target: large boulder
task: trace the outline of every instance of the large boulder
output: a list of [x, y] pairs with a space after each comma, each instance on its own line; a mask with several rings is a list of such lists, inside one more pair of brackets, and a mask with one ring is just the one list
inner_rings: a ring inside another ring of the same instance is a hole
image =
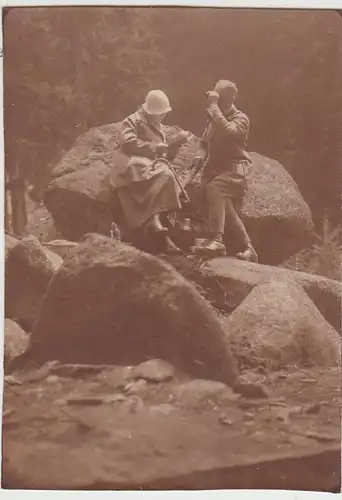
[[45, 249], [35, 237], [31, 236], [24, 238], [16, 243], [8, 252], [5, 267], [5, 316], [17, 322], [27, 331], [31, 331], [34, 323], [38, 316], [41, 304], [52, 277], [62, 263], [62, 259], [56, 254], [49, 249]]
[[[109, 181], [109, 172], [115, 165], [119, 136], [119, 122], [94, 128], [79, 137], [72, 149], [62, 157], [52, 173], [52, 180], [46, 191], [44, 198], [44, 203], [52, 215], [57, 229], [64, 238], [76, 241], [89, 232], [97, 232], [108, 235], [113, 217], [119, 217], [118, 213], [112, 214], [118, 207], [113, 206]], [[188, 144], [183, 147], [175, 161], [175, 167], [184, 183], [190, 174], [192, 159], [199, 146], [199, 140], [194, 137]], [[167, 137], [172, 137], [180, 131], [179, 127], [171, 126], [166, 128]]]
[[256, 153], [251, 153], [252, 162], [249, 175], [249, 187], [243, 209], [243, 217], [248, 231], [259, 255], [259, 262], [267, 264], [278, 264], [301, 249], [307, 246], [312, 239], [313, 233], [313, 224], [309, 207], [303, 198], [296, 184], [290, 175], [279, 162]]
[[41, 309], [39, 318], [32, 333], [30, 347], [23, 359], [34, 359], [38, 364], [45, 361], [58, 359], [64, 362], [87, 363], [133, 364], [153, 358], [159, 358], [172, 363], [186, 373], [202, 378], [214, 379], [233, 385], [237, 376], [236, 362], [232, 355], [222, 327], [214, 311], [197, 290], [168, 264], [135, 248], [100, 235], [88, 235], [66, 258], [62, 266], [52, 280]]
[[292, 283], [277, 280], [264, 283], [256, 286], [242, 303], [229, 317], [225, 324], [230, 341], [233, 346], [236, 356], [240, 358], [242, 364], [250, 368], [264, 366], [279, 370], [290, 367], [323, 366], [327, 367], [338, 366], [341, 362], [341, 337], [327, 322], [301, 287]]
[[[119, 208], [112, 203], [109, 181], [109, 172], [115, 165], [118, 140], [119, 122], [92, 129], [79, 138], [72, 149], [62, 158], [53, 171], [52, 180], [45, 193], [45, 204], [52, 215], [57, 229], [64, 239], [79, 240], [85, 233], [93, 231], [108, 235], [112, 218], [120, 219]], [[249, 173], [249, 188], [242, 215], [260, 257], [260, 261], [271, 264], [278, 264], [307, 245], [311, 238], [313, 229], [310, 210], [300, 193], [297, 186], [284, 167], [274, 160], [251, 152], [252, 163]], [[192, 171], [192, 160], [199, 149], [199, 139], [194, 136], [182, 147], [174, 162], [174, 167], [182, 182], [186, 183]], [[203, 199], [201, 194], [199, 174], [189, 193], [198, 207], [200, 215], [207, 213], [199, 201]], [[227, 231], [227, 241], [230, 252], [235, 252], [234, 237]], [[167, 134], [170, 138], [179, 131], [179, 127], [167, 127]]]
[[257, 264], [246, 262], [231, 258], [219, 257], [208, 261], [201, 265], [199, 278], [202, 285], [216, 289], [218, 282], [220, 289], [225, 293], [225, 299], [229, 302], [231, 309], [235, 309], [247, 296], [255, 286], [271, 280], [288, 281], [302, 286], [305, 291], [314, 303], [325, 319], [339, 332], [341, 332], [341, 306], [342, 294], [341, 283], [321, 276], [276, 267]]

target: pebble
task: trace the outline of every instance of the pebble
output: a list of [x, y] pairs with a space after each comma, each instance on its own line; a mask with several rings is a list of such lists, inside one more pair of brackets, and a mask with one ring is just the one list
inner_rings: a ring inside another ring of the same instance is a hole
[[255, 417], [253, 413], [247, 412], [244, 415], [244, 420], [249, 421], [254, 420]]
[[225, 416], [226, 415], [221, 415], [219, 418], [219, 422], [223, 424], [224, 425], [229, 425], [227, 426], [233, 425], [234, 422], [230, 419]]
[[147, 383], [145, 380], [141, 379], [136, 381], [130, 382], [124, 386], [123, 390], [128, 394], [135, 394], [146, 387]]
[[319, 413], [321, 409], [321, 405], [316, 403], [314, 404], [308, 405], [305, 409], [305, 413], [310, 414], [317, 414]]
[[254, 399], [259, 398], [267, 398], [269, 397], [269, 393], [266, 387], [263, 385], [259, 383], [248, 382], [244, 383], [245, 382], [239, 382], [241, 383], [237, 383], [234, 387], [234, 391], [248, 398]]
[[160, 382], [172, 379], [174, 376], [175, 370], [173, 366], [166, 362], [162, 360], [157, 359], [153, 359], [142, 363], [136, 367], [133, 371], [133, 377], [142, 379], [153, 382]]

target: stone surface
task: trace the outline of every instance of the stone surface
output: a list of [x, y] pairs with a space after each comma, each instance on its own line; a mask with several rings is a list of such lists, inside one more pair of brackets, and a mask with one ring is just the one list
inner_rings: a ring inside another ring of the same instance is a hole
[[64, 259], [77, 244], [78, 243], [70, 241], [64, 240], [54, 240], [48, 242], [44, 244], [44, 247], [52, 251], [63, 259]]
[[[93, 376], [86, 380], [61, 378], [53, 383], [42, 381], [15, 387], [4, 384], [3, 464], [2, 487], [17, 489], [89, 489], [93, 490], [140, 489], [295, 489], [315, 491], [330, 491], [339, 484], [341, 467], [340, 390], [340, 372], [326, 369], [323, 373], [309, 370], [307, 374], [296, 372], [276, 384], [274, 401], [261, 402], [257, 408], [244, 409], [239, 406], [239, 401], [224, 399], [218, 394], [211, 397], [215, 406], [210, 401], [194, 403], [190, 396], [170, 401], [169, 394], [177, 393], [178, 381], [164, 382], [156, 393], [155, 384], [149, 384], [142, 394], [124, 397], [105, 382], [112, 379], [110, 367], [101, 376]], [[321, 404], [321, 412], [313, 414], [293, 412], [294, 407], [304, 406], [313, 401]], [[96, 404], [66, 404], [83, 398], [84, 402], [97, 399]], [[287, 423], [279, 417], [280, 408], [284, 413], [289, 408]], [[305, 383], [307, 375], [318, 380], [316, 384]], [[275, 405], [281, 396], [286, 402], [283, 407]], [[222, 423], [224, 414], [226, 423]]]
[[274, 369], [281, 369], [291, 366], [303, 367], [308, 366], [338, 366], [341, 362], [341, 337], [327, 322], [300, 286], [282, 281], [272, 281], [257, 285], [225, 322], [226, 331], [236, 356], [240, 361], [242, 365], [246, 364], [248, 368], [264, 366]]
[[6, 261], [9, 254], [12, 249], [13, 248], [18, 244], [20, 240], [13, 236], [8, 234], [5, 234], [5, 261]]
[[[57, 229], [63, 237], [72, 240], [78, 240], [84, 233], [96, 231], [108, 235], [112, 218], [120, 218], [118, 206], [110, 205], [109, 170], [115, 166], [116, 150], [118, 143], [119, 122], [92, 129], [78, 138], [74, 146], [55, 167], [52, 180], [45, 194], [44, 202], [53, 217]], [[243, 209], [243, 217], [259, 254], [261, 263], [278, 264], [304, 247], [311, 241], [313, 227], [309, 208], [300, 193], [295, 183], [284, 167], [274, 160], [252, 152], [252, 162], [249, 173], [249, 188]], [[193, 136], [189, 142], [182, 147], [174, 162], [174, 167], [183, 184], [188, 180], [192, 170], [192, 161], [199, 147], [199, 139]], [[201, 198], [199, 186], [201, 176], [198, 176], [189, 192], [195, 203]], [[235, 252], [233, 236], [228, 231], [227, 240], [230, 251]], [[167, 127], [167, 135], [172, 136], [181, 130], [177, 127]], [[204, 213], [198, 205], [199, 212]]]
[[20, 355], [27, 349], [29, 342], [29, 337], [27, 333], [18, 325], [13, 321], [7, 318], [4, 321], [4, 365], [6, 371], [6, 364], [10, 361], [15, 357]]
[[143, 379], [155, 382], [161, 382], [173, 378], [174, 374], [174, 367], [168, 363], [162, 360], [152, 359], [142, 363], [137, 367], [135, 369], [133, 373], [134, 377]]
[[24, 238], [9, 251], [6, 261], [5, 270], [5, 316], [15, 321], [19, 324], [27, 331], [31, 331], [34, 323], [38, 316], [42, 301], [52, 277], [58, 269], [63, 260], [60, 257], [52, 252], [43, 248], [37, 239], [32, 236]]
[[236, 308], [247, 296], [255, 286], [270, 280], [289, 281], [301, 285], [305, 291], [328, 322], [339, 332], [341, 332], [341, 302], [342, 296], [341, 283], [324, 277], [295, 271], [291, 271], [286, 269], [240, 261], [236, 259], [223, 257], [210, 260], [206, 262], [199, 268], [203, 274], [203, 282], [207, 282], [208, 286], [215, 286], [217, 280], [226, 293], [226, 299], [231, 305], [232, 309]]
[[99, 235], [89, 235], [69, 255], [52, 281], [40, 312], [39, 318], [32, 333], [31, 343], [27, 358], [31, 356], [43, 361], [58, 359], [68, 363], [83, 363], [136, 364], [152, 358], [158, 358], [171, 363], [198, 378], [213, 378], [232, 385], [237, 377], [236, 362], [232, 355], [225, 334], [214, 310], [195, 288], [167, 263], [132, 247]]
[[254, 152], [250, 154], [252, 161], [248, 178], [249, 186], [242, 212], [243, 218], [253, 243], [258, 253], [260, 263], [276, 265], [306, 246], [311, 241], [313, 233], [313, 227], [310, 210], [303, 198], [296, 184], [290, 175], [280, 163], [275, 160]]

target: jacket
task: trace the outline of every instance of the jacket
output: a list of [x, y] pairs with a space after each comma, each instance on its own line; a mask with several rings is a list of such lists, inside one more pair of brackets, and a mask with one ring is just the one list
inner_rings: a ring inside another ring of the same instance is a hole
[[119, 142], [119, 146], [110, 175], [110, 184], [115, 188], [126, 186], [134, 182], [137, 182], [151, 178], [165, 168], [164, 166], [157, 167], [153, 170], [152, 165], [156, 157], [155, 145], [158, 143], [166, 143], [164, 129], [162, 125], [155, 125], [150, 122], [142, 109], [139, 110], [125, 118], [121, 124]]
[[205, 177], [212, 177], [219, 174], [233, 169], [235, 164], [244, 161], [251, 161], [246, 149], [249, 131], [249, 119], [247, 115], [233, 106], [228, 110], [222, 112], [217, 105], [211, 105], [208, 111], [209, 118], [207, 126], [201, 139], [201, 144], [206, 153], [207, 164], [205, 170]]

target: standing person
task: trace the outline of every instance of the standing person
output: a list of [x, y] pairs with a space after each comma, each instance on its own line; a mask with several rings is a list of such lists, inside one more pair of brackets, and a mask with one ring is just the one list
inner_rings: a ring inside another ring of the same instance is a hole
[[167, 253], [179, 253], [180, 249], [173, 243], [161, 221], [160, 214], [166, 214], [174, 212], [181, 208], [180, 197], [180, 189], [172, 173], [165, 163], [154, 162], [160, 157], [165, 157], [171, 161], [177, 153], [178, 149], [187, 139], [188, 134], [184, 132], [179, 135], [176, 147], [168, 147], [162, 122], [171, 110], [169, 99], [162, 90], [152, 90], [147, 94], [144, 104], [134, 113], [125, 118], [121, 124], [119, 149], [122, 161], [115, 165], [111, 173], [111, 184], [114, 189], [121, 208], [125, 225], [129, 232], [145, 225], [146, 230], [153, 234], [157, 233], [164, 238]]
[[[205, 184], [205, 191], [209, 213], [209, 228], [211, 236], [208, 242], [202, 247], [198, 251], [210, 254], [225, 255], [226, 251], [223, 239], [225, 224], [229, 225], [236, 235], [241, 251], [235, 256], [240, 259], [257, 262], [257, 254], [253, 247], [249, 236], [239, 214], [247, 188], [247, 169], [250, 159], [246, 151], [249, 128], [249, 120], [246, 114], [236, 108], [235, 103], [237, 95], [237, 85], [229, 80], [219, 80], [213, 91], [207, 92], [207, 105], [208, 123], [201, 141], [207, 156], [206, 166], [203, 175], [203, 180]], [[203, 157], [198, 156], [197, 161], [204, 161]]]

